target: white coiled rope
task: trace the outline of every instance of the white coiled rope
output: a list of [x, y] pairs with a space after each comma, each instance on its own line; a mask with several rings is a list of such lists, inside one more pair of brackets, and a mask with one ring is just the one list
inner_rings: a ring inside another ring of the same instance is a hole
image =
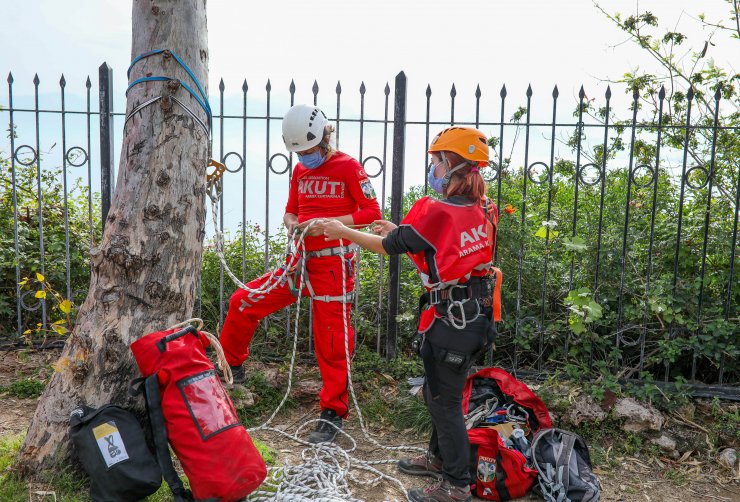
[[[293, 434], [269, 425], [286, 403], [291, 391], [297, 350], [299, 318], [302, 293], [298, 290], [295, 326], [286, 391], [280, 403], [265, 422], [259, 426], [248, 429], [250, 433], [267, 431], [287, 437], [304, 446], [301, 455], [302, 463], [294, 465], [286, 461], [283, 466], [268, 468], [268, 478], [260, 489], [252, 493], [246, 500], [257, 502], [275, 501], [288, 502], [318, 501], [323, 502], [353, 502], [362, 500], [354, 497], [348, 481], [363, 485], [374, 485], [384, 480], [393, 483], [402, 494], [405, 500], [409, 500], [406, 488], [400, 480], [377, 469], [376, 465], [397, 463], [392, 459], [369, 461], [351, 455], [357, 450], [357, 440], [340, 428], [337, 433], [351, 442], [348, 448], [341, 447], [336, 442], [312, 444], [298, 436], [303, 430], [323, 420], [319, 419], [309, 420], [300, 425]], [[220, 191], [213, 182], [207, 190], [211, 203], [216, 242], [216, 253], [224, 269], [238, 287], [250, 292], [266, 294], [286, 280], [293, 267], [300, 263], [301, 291], [306, 271], [306, 260], [300, 258], [304, 248], [304, 239], [314, 222], [310, 222], [302, 229], [289, 236], [286, 253], [290, 257], [282, 276], [276, 279], [280, 267], [274, 269], [258, 289], [252, 289], [242, 283], [228, 267], [223, 252], [223, 234], [218, 230], [217, 213]], [[344, 339], [348, 384], [348, 388], [364, 437], [375, 446], [384, 450], [427, 452], [426, 448], [407, 445], [387, 446], [380, 443], [371, 436], [367, 429], [357, 399], [352, 381], [351, 362], [349, 347], [349, 329], [346, 312], [343, 311]], [[343, 297], [347, 295], [346, 277], [347, 273], [345, 261], [340, 254], [342, 266], [342, 285]], [[359, 471], [367, 476], [363, 480], [354, 471]], [[343, 247], [343, 239], [338, 243]]]

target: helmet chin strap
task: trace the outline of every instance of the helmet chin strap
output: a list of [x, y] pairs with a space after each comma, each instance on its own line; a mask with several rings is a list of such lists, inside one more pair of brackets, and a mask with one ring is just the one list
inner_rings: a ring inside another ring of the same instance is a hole
[[444, 151], [441, 151], [440, 153], [446, 172], [444, 177], [443, 188], [448, 185], [452, 174], [463, 167], [469, 164], [466, 160], [457, 165], [451, 168], [449, 167], [449, 163], [447, 159]]

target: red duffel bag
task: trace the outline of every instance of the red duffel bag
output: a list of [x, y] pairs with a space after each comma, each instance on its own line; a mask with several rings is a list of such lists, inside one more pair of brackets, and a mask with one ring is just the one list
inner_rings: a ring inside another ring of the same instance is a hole
[[[528, 459], [522, 449], [528, 454], [528, 445], [538, 429], [551, 427], [550, 415], [544, 402], [523, 383], [501, 368], [489, 367], [468, 376], [463, 393], [462, 405], [471, 446], [471, 472], [474, 481], [471, 488], [478, 497], [489, 500], [504, 501], [522, 497], [532, 488], [538, 472], [528, 466]], [[516, 427], [525, 439], [517, 441], [518, 449], [509, 446], [501, 436], [499, 430], [506, 430], [507, 424]]]
[[[158, 453], [158, 460], [162, 463], [167, 440], [162, 446], [162, 437], [167, 437], [190, 483], [193, 498], [197, 501], [231, 502], [242, 499], [257, 488], [266, 477], [266, 466], [245, 428], [239, 421], [234, 405], [222, 385], [213, 365], [207, 356], [205, 349], [210, 343], [206, 336], [191, 326], [183, 329], [172, 329], [148, 334], [130, 345], [141, 372], [145, 378], [144, 389]], [[167, 479], [177, 498], [183, 487], [174, 487], [180, 480]], [[171, 462], [167, 451], [166, 462]]]

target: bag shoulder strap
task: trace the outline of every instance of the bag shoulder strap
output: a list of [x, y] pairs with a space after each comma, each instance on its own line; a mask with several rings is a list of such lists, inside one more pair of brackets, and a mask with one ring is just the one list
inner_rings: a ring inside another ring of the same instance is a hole
[[562, 481], [565, 489], [565, 493], [568, 494], [570, 479], [570, 474], [569, 467], [575, 444], [576, 438], [573, 434], [567, 431], [556, 429], [556, 430], [560, 435], [562, 446], [561, 452], [557, 458], [555, 468], [557, 471], [562, 469], [563, 477]]
[[192, 493], [185, 488], [173, 465], [168, 445], [168, 439], [163, 416], [157, 374], [155, 373], [144, 380], [144, 393], [151, 425], [155, 447], [156, 457], [164, 478], [173, 494], [175, 502], [184, 502], [193, 500]]

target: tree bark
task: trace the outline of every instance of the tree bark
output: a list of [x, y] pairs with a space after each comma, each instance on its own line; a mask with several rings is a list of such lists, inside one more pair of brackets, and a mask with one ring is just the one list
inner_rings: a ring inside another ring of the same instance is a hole
[[[96, 407], [109, 403], [142, 409], [144, 403], [127, 395], [129, 380], [140, 375], [128, 345], [147, 333], [168, 327], [191, 316], [201, 269], [202, 242], [205, 222], [205, 168], [209, 151], [209, 137], [188, 112], [173, 100], [172, 95], [208, 125], [207, 115], [195, 99], [180, 84], [170, 81], [151, 81], [135, 85], [127, 96], [127, 115], [140, 104], [160, 95], [162, 99], [136, 113], [126, 124], [120, 158], [118, 179], [101, 245], [91, 251], [92, 270], [89, 294], [77, 313], [77, 324], [56, 365], [57, 369], [39, 402], [17, 461], [18, 472], [28, 477], [66, 462], [69, 458], [68, 421], [71, 410], [81, 403]], [[208, 57], [205, 0], [134, 0], [133, 5], [132, 58], [155, 49], [172, 50], [188, 65], [207, 93]], [[145, 76], [165, 76], [180, 79], [197, 93], [197, 86], [170, 54], [158, 54], [139, 61], [132, 70], [129, 82]]]

